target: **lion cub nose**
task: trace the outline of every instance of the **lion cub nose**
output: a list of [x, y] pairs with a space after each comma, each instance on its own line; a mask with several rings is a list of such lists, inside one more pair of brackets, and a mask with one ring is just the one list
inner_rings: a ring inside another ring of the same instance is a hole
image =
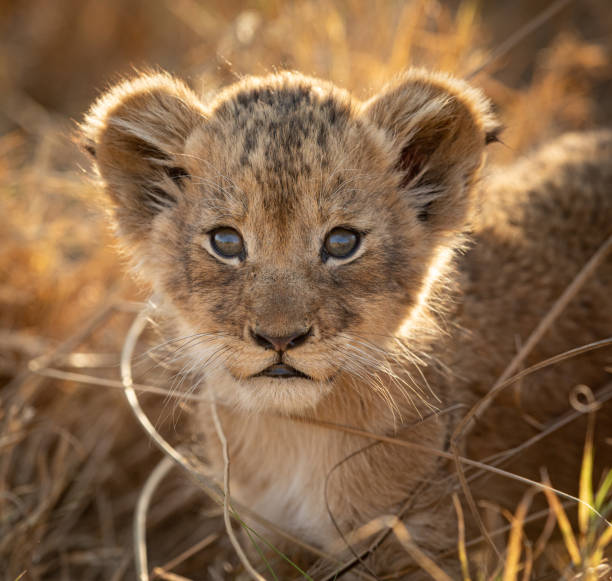
[[260, 330], [251, 330], [251, 334], [256, 343], [260, 346], [266, 349], [271, 349], [281, 352], [296, 347], [304, 343], [311, 334], [312, 329], [308, 328], [307, 330], [299, 330], [284, 336], [273, 336], [265, 333]]

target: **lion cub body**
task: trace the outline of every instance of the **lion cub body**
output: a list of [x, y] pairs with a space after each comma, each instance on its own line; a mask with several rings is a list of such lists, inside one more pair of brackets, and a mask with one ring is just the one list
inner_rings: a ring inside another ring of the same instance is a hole
[[[113, 205], [119, 236], [160, 299], [160, 314], [178, 336], [203, 335], [184, 352], [204, 390], [216, 398], [231, 457], [232, 494], [245, 505], [282, 528], [332, 552], [343, 549], [338, 537], [379, 516], [399, 512], [419, 549], [435, 556], [454, 544], [450, 495], [459, 488], [446, 454], [452, 433], [466, 410], [485, 394], [576, 273], [612, 232], [612, 133], [568, 136], [513, 167], [495, 169], [479, 182], [486, 144], [495, 140], [498, 128], [485, 98], [464, 83], [446, 76], [410, 70], [365, 104], [327, 83], [289, 73], [242, 81], [206, 104], [182, 84], [166, 76], [142, 77], [114, 88], [94, 105], [83, 127], [86, 146], [92, 153]], [[533, 374], [500, 395], [462, 443], [464, 454], [481, 460], [522, 443], [570, 409], [568, 397], [575, 384], [585, 383], [595, 390], [604, 385], [611, 351], [600, 350]], [[610, 335], [612, 328], [612, 263], [608, 258], [531, 354], [526, 364]], [[504, 468], [538, 480], [541, 466], [548, 466], [555, 486], [574, 488], [585, 426], [574, 420], [557, 438], [530, 447]], [[513, 506], [526, 487], [507, 480], [473, 479], [474, 494]], [[388, 572], [411, 563], [411, 553], [388, 542], [369, 555], [370, 566]], [[206, 404], [194, 429], [205, 435], [207, 457], [219, 475], [223, 458]], [[332, 256], [326, 250], [330, 234], [339, 228], [358, 241], [349, 255]], [[214, 237], [221, 227], [240, 237], [241, 254], [220, 254]], [[358, 431], [403, 439], [408, 446], [374, 443]], [[599, 411], [602, 435], [612, 420], [610, 406]], [[291, 372], [282, 378], [266, 371], [280, 367]]]

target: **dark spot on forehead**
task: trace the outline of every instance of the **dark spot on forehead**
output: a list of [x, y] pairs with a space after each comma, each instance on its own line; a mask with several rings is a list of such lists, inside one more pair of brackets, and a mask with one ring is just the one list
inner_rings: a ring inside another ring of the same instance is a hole
[[247, 130], [244, 135], [243, 144], [244, 153], [248, 155], [256, 146], [257, 142], [257, 128], [256, 124]]
[[322, 104], [322, 109], [326, 112], [330, 124], [333, 125], [337, 122], [344, 121], [344, 115], [349, 111], [343, 110], [339, 110], [338, 103], [331, 98], [327, 98]]
[[327, 126], [323, 123], [321, 123], [318, 130], [317, 137], [317, 143], [321, 148], [325, 148], [327, 145], [328, 134], [328, 130]]
[[251, 113], [257, 105], [266, 105], [275, 109], [280, 113], [290, 112], [303, 105], [312, 103], [313, 97], [311, 87], [306, 85], [295, 85], [281, 88], [261, 87], [255, 87], [238, 92], [235, 96], [235, 101], [239, 108]]
[[[235, 94], [234, 98], [221, 104], [217, 111], [217, 115], [226, 120], [231, 120], [237, 130], [244, 130], [248, 122], [251, 131], [260, 132], [265, 128], [252, 121], [264, 118], [280, 120], [289, 116], [288, 122], [298, 125], [290, 127], [304, 134], [304, 128], [312, 129], [316, 119], [327, 125], [345, 124], [350, 115], [350, 105], [348, 101], [330, 94], [322, 96], [317, 87], [304, 83], [289, 83], [285, 86], [267, 87], [265, 86], [246, 88]], [[264, 129], [272, 131], [278, 126], [271, 125]]]

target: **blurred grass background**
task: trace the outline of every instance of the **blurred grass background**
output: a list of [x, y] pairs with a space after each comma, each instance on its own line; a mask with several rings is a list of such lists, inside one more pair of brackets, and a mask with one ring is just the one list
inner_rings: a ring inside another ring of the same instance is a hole
[[[182, 77], [201, 92], [213, 91], [246, 74], [260, 74], [288, 68], [327, 78], [366, 98], [395, 73], [413, 65], [449, 71], [462, 77], [478, 67], [499, 44], [550, 4], [550, 0], [517, 0], [513, 2], [462, 0], [369, 1], [365, 0], [302, 1], [92, 0], [2, 0], [0, 8], [0, 382], [0, 579], [131, 579], [130, 523], [135, 501], [144, 478], [158, 457], [132, 420], [119, 391], [41, 377], [24, 371], [26, 364], [81, 330], [113, 298], [144, 300], [147, 292], [129, 281], [97, 203], [97, 193], [86, 172], [87, 162], [70, 140], [76, 124], [92, 100], [110, 84], [138, 69], [162, 67]], [[573, 0], [537, 30], [471, 80], [493, 99], [506, 128], [502, 145], [493, 149], [493, 162], [504, 163], [562, 131], [612, 124], [612, 7], [609, 0]], [[193, 500], [197, 493], [179, 480], [164, 487], [165, 502], [152, 510], [149, 531], [154, 564], [164, 563], [219, 525], [213, 518], [201, 525], [203, 507]], [[117, 357], [129, 319], [130, 304], [124, 303], [81, 341], [69, 346], [73, 356], [62, 355], [54, 365], [82, 369], [101, 378], [118, 379]], [[232, 577], [232, 566], [220, 540], [173, 570], [196, 579]]]

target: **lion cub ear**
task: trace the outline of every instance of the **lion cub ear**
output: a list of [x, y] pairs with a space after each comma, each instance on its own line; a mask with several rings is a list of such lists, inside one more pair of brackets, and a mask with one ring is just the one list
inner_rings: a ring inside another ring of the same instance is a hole
[[136, 237], [144, 235], [149, 229], [152, 218], [163, 210], [176, 204], [189, 175], [185, 165], [184, 152], [186, 141], [205, 116], [203, 105], [192, 91], [179, 81], [166, 74], [142, 75], [113, 87], [94, 103], [81, 126], [81, 142], [85, 150], [92, 156], [109, 195], [116, 206], [116, 216], [120, 230], [125, 236]]
[[481, 93], [464, 82], [444, 74], [433, 74], [419, 69], [406, 72], [388, 85], [377, 95], [363, 104], [363, 114], [387, 134], [394, 167], [399, 173], [400, 186], [414, 205], [418, 218], [437, 231], [450, 231], [464, 227], [470, 202], [470, 190], [483, 160], [485, 144], [496, 140], [500, 127], [491, 111], [491, 105]]

